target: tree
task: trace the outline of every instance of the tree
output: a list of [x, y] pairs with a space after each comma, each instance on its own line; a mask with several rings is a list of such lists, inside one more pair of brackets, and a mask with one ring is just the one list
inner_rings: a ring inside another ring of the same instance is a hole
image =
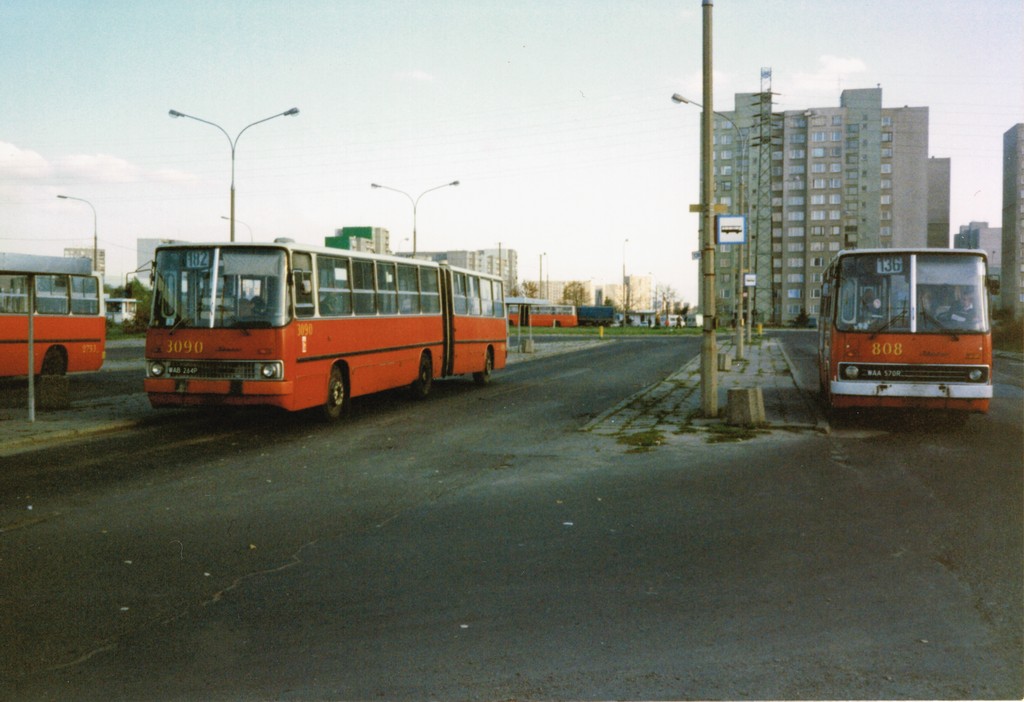
[[521, 285], [522, 296], [530, 298], [539, 298], [539, 288], [538, 283], [531, 281], [524, 281]]
[[569, 281], [564, 287], [561, 304], [565, 304], [572, 305], [577, 307], [589, 304], [588, 296], [584, 284], [579, 281]]

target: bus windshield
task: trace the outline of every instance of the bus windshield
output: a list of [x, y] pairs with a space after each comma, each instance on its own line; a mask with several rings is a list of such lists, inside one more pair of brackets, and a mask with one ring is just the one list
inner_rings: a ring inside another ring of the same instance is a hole
[[859, 254], [843, 257], [838, 276], [838, 299], [836, 325], [840, 331], [954, 333], [965, 331], [986, 331], [988, 327], [985, 300], [985, 265], [981, 256], [972, 256], [896, 252]]
[[285, 251], [276, 249], [232, 247], [163, 248], [156, 253], [154, 303], [151, 326], [169, 328], [232, 328], [281, 326], [287, 322]]

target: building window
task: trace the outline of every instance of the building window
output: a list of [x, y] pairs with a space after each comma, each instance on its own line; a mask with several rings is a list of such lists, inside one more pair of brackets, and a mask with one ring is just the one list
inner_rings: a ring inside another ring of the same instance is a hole
[[813, 210], [811, 213], [811, 221], [823, 221], [826, 219], [825, 210]]
[[885, 194], [881, 195], [880, 202], [884, 205], [891, 205], [892, 201], [892, 194]]
[[892, 163], [882, 163], [881, 166], [881, 174], [892, 174]]
[[842, 199], [841, 195], [837, 193], [829, 194], [829, 204], [837, 205], [841, 203]]
[[812, 157], [821, 158], [825, 157], [826, 151], [824, 147], [814, 147], [812, 150]]
[[787, 221], [804, 221], [805, 217], [804, 212], [800, 210], [790, 211], [787, 216]]
[[826, 173], [826, 163], [813, 163], [811, 167], [811, 173]]
[[802, 289], [798, 288], [791, 288], [787, 290], [787, 299], [803, 299], [803, 293]]
[[881, 132], [881, 142], [885, 143], [893, 141], [893, 132]]
[[787, 229], [787, 236], [792, 237], [803, 237], [805, 231], [803, 227], [794, 226]]
[[802, 159], [806, 157], [806, 151], [803, 149], [791, 149], [789, 152], [789, 159]]
[[790, 196], [787, 200], [787, 205], [792, 206], [803, 206], [805, 201], [803, 195], [796, 195]]

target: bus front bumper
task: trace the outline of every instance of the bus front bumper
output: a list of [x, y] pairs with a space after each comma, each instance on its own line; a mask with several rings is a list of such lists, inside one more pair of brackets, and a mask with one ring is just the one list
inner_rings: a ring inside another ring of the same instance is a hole
[[839, 408], [866, 407], [880, 407], [958, 410], [983, 413], [988, 411], [993, 392], [992, 384], [965, 384], [921, 383], [911, 384], [833, 380], [830, 384], [830, 399], [833, 406]]
[[144, 389], [149, 396], [152, 407], [190, 406], [204, 404], [249, 405], [270, 405], [288, 407], [294, 392], [294, 384], [290, 381], [206, 380], [202, 379], [158, 378], [145, 378]]

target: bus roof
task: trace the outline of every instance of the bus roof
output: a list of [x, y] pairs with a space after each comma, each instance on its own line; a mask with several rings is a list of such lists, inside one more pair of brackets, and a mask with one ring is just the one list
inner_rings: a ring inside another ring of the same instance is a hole
[[0, 252], [0, 271], [11, 272], [45, 274], [81, 274], [88, 275], [92, 273], [90, 258], [45, 256], [39, 255]]
[[873, 255], [898, 254], [931, 254], [946, 255], [979, 255], [988, 259], [985, 250], [972, 249], [931, 248], [913, 247], [911, 248], [881, 248], [847, 249], [840, 250], [834, 258], [838, 258], [850, 255], [865, 254]]
[[347, 256], [362, 259], [421, 265], [426, 267], [439, 268], [443, 266], [451, 270], [496, 280], [501, 280], [500, 276], [438, 262], [432, 260], [397, 254], [381, 254], [336, 248], [313, 244], [303, 244], [287, 238], [279, 238], [272, 242], [193, 242], [177, 240], [159, 245], [156, 250], [183, 248], [210, 248], [214, 247], [225, 248], [273, 248], [291, 251], [306, 252], [320, 255]]

